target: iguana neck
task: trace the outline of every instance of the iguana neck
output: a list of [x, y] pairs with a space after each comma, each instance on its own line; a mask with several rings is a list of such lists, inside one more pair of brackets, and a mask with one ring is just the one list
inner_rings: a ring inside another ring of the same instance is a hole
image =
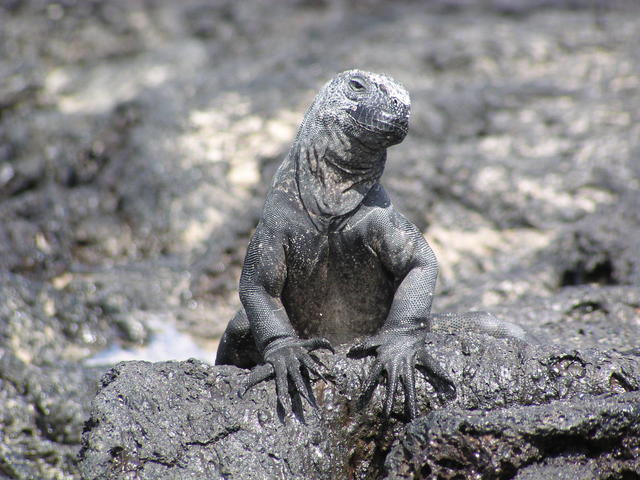
[[300, 136], [291, 151], [291, 156], [295, 165], [296, 181], [302, 203], [315, 226], [320, 230], [326, 230], [330, 222], [336, 218], [346, 215], [357, 209], [369, 191], [378, 181], [383, 172], [386, 159], [386, 149], [371, 149], [351, 138], [343, 132], [331, 132], [309, 136]]

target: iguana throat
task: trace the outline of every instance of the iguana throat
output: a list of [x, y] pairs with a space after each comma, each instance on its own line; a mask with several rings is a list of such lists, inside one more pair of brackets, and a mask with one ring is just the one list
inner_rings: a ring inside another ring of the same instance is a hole
[[387, 76], [354, 70], [340, 74], [325, 85], [309, 108], [301, 125], [288, 159], [295, 172], [296, 183], [301, 201], [313, 224], [321, 231], [327, 230], [334, 221], [355, 211], [382, 175], [386, 160], [386, 149], [390, 146], [401, 142], [407, 133], [409, 114], [409, 96], [405, 89]]
[[386, 159], [386, 150], [366, 151], [358, 146], [352, 146], [347, 141], [338, 143], [332, 142], [318, 142], [311, 144], [300, 143], [292, 154], [296, 172], [296, 180], [301, 200], [314, 225], [321, 230], [325, 230], [330, 222], [338, 217], [342, 217], [357, 209], [368, 192], [378, 181], [383, 172]]

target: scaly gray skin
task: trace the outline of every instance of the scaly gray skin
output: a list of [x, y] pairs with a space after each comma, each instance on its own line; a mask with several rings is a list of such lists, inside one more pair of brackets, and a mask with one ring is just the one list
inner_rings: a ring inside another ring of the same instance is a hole
[[407, 417], [416, 417], [415, 366], [420, 367], [435, 388], [452, 396], [456, 390], [440, 366], [428, 353], [424, 344], [433, 329], [442, 330], [474, 329], [500, 336], [526, 337], [522, 329], [483, 313], [430, 315], [437, 274], [437, 259], [419, 230], [393, 207], [379, 180], [385, 165], [387, 148], [403, 141], [408, 129], [410, 102], [407, 91], [388, 76], [353, 70], [341, 73], [324, 86], [305, 115], [292, 148], [276, 174], [259, 223], [249, 245], [240, 282], [240, 297], [244, 308], [231, 321], [221, 341], [216, 362], [253, 369], [246, 388], [275, 376], [278, 399], [285, 412], [291, 409], [290, 389], [316, 405], [309, 383], [309, 371], [318, 374], [316, 359], [310, 352], [318, 348], [332, 349], [330, 342], [346, 343], [363, 336], [365, 340], [349, 350], [352, 356], [376, 355], [376, 360], [364, 387], [363, 404], [372, 396], [383, 372], [388, 380], [384, 411], [389, 416], [399, 382], [403, 387]]

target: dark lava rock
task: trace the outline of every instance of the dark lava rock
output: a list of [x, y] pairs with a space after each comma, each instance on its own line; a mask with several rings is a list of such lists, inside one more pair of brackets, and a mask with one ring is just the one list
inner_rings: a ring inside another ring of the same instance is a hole
[[[631, 351], [640, 336], [638, 262], [640, 170], [638, 0], [470, 0], [394, 1], [293, 0], [284, 2], [218, 0], [149, 1], [0, 0], [0, 476], [16, 479], [79, 479], [75, 457], [99, 370], [83, 366], [83, 359], [114, 343], [143, 343], [149, 336], [148, 318], [173, 322], [205, 339], [215, 338], [238, 306], [237, 279], [246, 246], [275, 168], [287, 150], [303, 114], [319, 87], [338, 71], [355, 67], [389, 73], [412, 92], [412, 127], [405, 142], [391, 150], [384, 182], [395, 203], [426, 234], [442, 265], [436, 310], [486, 309], [522, 325], [551, 343], [560, 360], [544, 357], [543, 372], [558, 363], [558, 377], [526, 392], [486, 365], [479, 370], [492, 381], [483, 387], [463, 369], [466, 350], [476, 361], [484, 342], [452, 340], [431, 346], [464, 384], [453, 403], [434, 397], [428, 384], [421, 388], [425, 415], [433, 408], [486, 409], [560, 400], [577, 391], [594, 393], [636, 388], [624, 371], [606, 362], [599, 381], [583, 385], [572, 376], [592, 373], [593, 349]], [[307, 411], [308, 433], [294, 423], [285, 431], [274, 412], [272, 386], [259, 387], [240, 403], [232, 394], [242, 373], [192, 365], [206, 379], [172, 386], [191, 413], [189, 421], [174, 408], [175, 429], [145, 424], [148, 431], [179, 435], [188, 444], [191, 421], [199, 432], [193, 445], [166, 445], [154, 455], [151, 438], [125, 431], [131, 417], [107, 418], [116, 410], [97, 409], [111, 389], [124, 388], [117, 378], [101, 391], [94, 410], [103, 423], [89, 427], [83, 469], [108, 477], [105, 468], [90, 470], [104, 424], [123, 435], [118, 442], [105, 433], [108, 456], [102, 457], [116, 478], [134, 465], [180, 477], [179, 463], [202, 465], [202, 471], [231, 471], [235, 454], [198, 444], [221, 437], [235, 448], [234, 436], [210, 418], [245, 413], [256, 429], [243, 440], [253, 454], [238, 453], [256, 473], [316, 472], [361, 478], [381, 476], [387, 451], [405, 430], [396, 419], [381, 436], [378, 397], [366, 415], [349, 412], [346, 396], [358, 391], [363, 362], [344, 378], [336, 375], [336, 387], [316, 383], [324, 420]], [[552, 350], [526, 350], [522, 358], [508, 342], [498, 342], [501, 352], [486, 357], [513, 367]], [[159, 366], [148, 366], [150, 396], [166, 411], [168, 396], [154, 372]], [[228, 405], [189, 404], [192, 396], [230, 400]], [[333, 357], [324, 359], [337, 374], [351, 369]], [[307, 456], [292, 465], [287, 452], [296, 448]], [[550, 454], [546, 472], [565, 464]], [[268, 440], [267, 457], [250, 449]], [[258, 404], [265, 427], [248, 412]], [[132, 436], [146, 448], [139, 457]], [[119, 366], [125, 380], [134, 367]], [[283, 432], [292, 434], [288, 444], [279, 443]]]
[[[640, 231], [640, 191], [634, 189], [624, 194], [616, 204], [604, 206], [564, 230], [559, 236], [558, 246], [556, 248], [561, 285], [578, 285], [592, 283], [607, 285], [627, 284], [640, 285], [640, 235], [636, 234]], [[636, 167], [640, 179], [640, 161]]]
[[450, 479], [459, 478], [497, 478], [574, 480], [579, 479], [636, 479], [640, 468], [640, 391], [616, 395], [604, 395], [565, 401], [557, 401], [544, 406], [522, 406], [489, 411], [443, 410], [435, 411], [413, 422], [392, 449], [385, 463], [386, 479], [391, 480], [426, 478]]
[[640, 335], [640, 288], [636, 286], [607, 286], [584, 285], [564, 288], [556, 295], [545, 297], [532, 296], [526, 299], [492, 308], [492, 312], [499, 317], [524, 326], [537, 337], [547, 342], [562, 345], [566, 348], [587, 348], [614, 349], [621, 351], [638, 347]]
[[[354, 404], [371, 361], [344, 358], [345, 347], [336, 355], [321, 355], [331, 374], [331, 382], [314, 381], [314, 390], [320, 406], [318, 410], [300, 404], [297, 415], [284, 416], [276, 408], [274, 382], [264, 383], [250, 390], [242, 399], [237, 396], [247, 372], [233, 367], [213, 367], [198, 361], [156, 363], [128, 362], [119, 364], [104, 376], [83, 437], [80, 468], [84, 479], [120, 479], [211, 478], [381, 478], [384, 461], [389, 469], [408, 471], [431, 450], [428, 436], [405, 455], [396, 444], [390, 457], [386, 457], [396, 438], [413, 439], [422, 425], [451, 417], [450, 424], [443, 420], [441, 443], [457, 441], [458, 422], [480, 422], [478, 430], [498, 422], [508, 424], [514, 411], [511, 428], [522, 436], [535, 429], [537, 415], [542, 436], [561, 438], [571, 432], [582, 442], [575, 448], [621, 437], [640, 412], [629, 407], [635, 397], [626, 393], [640, 389], [640, 356], [637, 351], [626, 354], [589, 349], [568, 351], [558, 346], [527, 346], [482, 336], [442, 336], [430, 344], [431, 353], [442, 362], [458, 387], [457, 398], [450, 400], [438, 395], [421, 377], [418, 383], [420, 412], [427, 415], [404, 428], [402, 406], [397, 404], [388, 424], [383, 421], [381, 388], [369, 406], [358, 412]], [[462, 473], [503, 459], [508, 449], [523, 448], [522, 460], [513, 459], [512, 471], [529, 464], [527, 455], [535, 455], [522, 446], [521, 438], [515, 434], [492, 442], [502, 441], [506, 445], [493, 453], [487, 446], [472, 467], [456, 459], [444, 464], [447, 472]], [[602, 453], [598, 465], [617, 472], [637, 462], [637, 455], [628, 463]], [[637, 425], [630, 428], [622, 455], [637, 452]], [[486, 438], [469, 433], [470, 438], [459, 442], [464, 453]], [[563, 405], [568, 420], [559, 422], [558, 406]], [[586, 399], [609, 394], [609, 403]], [[483, 422], [483, 410], [499, 410]]]
[[78, 445], [80, 441], [84, 421], [87, 417], [89, 405], [96, 392], [96, 377], [101, 373], [99, 369], [86, 367], [76, 362], [62, 362], [45, 366], [35, 367], [17, 357], [4, 348], [0, 348], [0, 477], [19, 480], [66, 478], [63, 473], [76, 471]]

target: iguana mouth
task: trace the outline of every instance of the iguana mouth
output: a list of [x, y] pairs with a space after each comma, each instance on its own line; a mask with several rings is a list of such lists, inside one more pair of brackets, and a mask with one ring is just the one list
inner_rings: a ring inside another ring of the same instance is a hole
[[404, 138], [408, 131], [408, 115], [378, 109], [370, 108], [365, 105], [358, 105], [355, 109], [351, 109], [346, 112], [362, 127], [367, 130], [386, 137], [390, 135], [399, 139]]

